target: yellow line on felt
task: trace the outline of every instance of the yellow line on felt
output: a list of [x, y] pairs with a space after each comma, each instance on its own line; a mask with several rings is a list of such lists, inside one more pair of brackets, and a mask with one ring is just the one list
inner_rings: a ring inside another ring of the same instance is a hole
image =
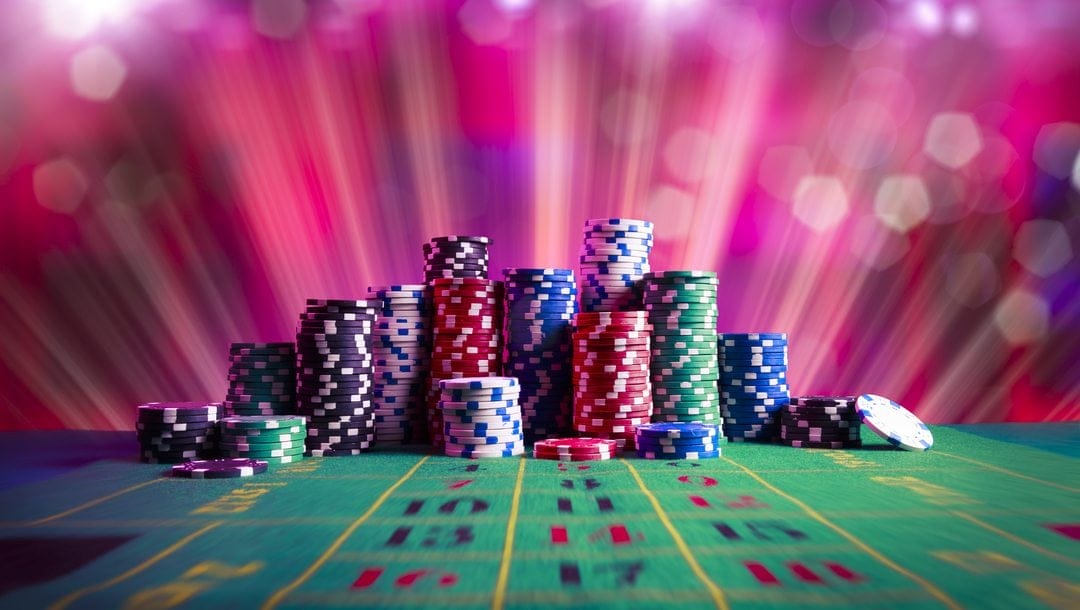
[[511, 561], [513, 548], [513, 543], [520, 506], [520, 498], [523, 486], [523, 481], [526, 465], [526, 458], [522, 456], [518, 470], [512, 497], [511, 509], [506, 531], [506, 537], [503, 548], [497, 582], [492, 604], [493, 610], [501, 610], [504, 605]]
[[771, 491], [800, 507], [810, 517], [831, 529], [882, 564], [920, 585], [925, 591], [948, 607], [957, 610], [961, 610], [962, 606], [931, 582], [897, 564], [863, 542], [853, 535], [827, 519], [808, 505], [771, 484], [748, 468], [724, 456], [723, 459], [743, 470], [747, 474]]
[[222, 525], [224, 521], [215, 521], [179, 540], [136, 566], [107, 581], [77, 590], [71, 593], [49, 606], [49, 610], [62, 610], [80, 598], [86, 595], [107, 589], [120, 583], [140, 573], [171, 554], [182, 548], [192, 541], [213, 529]]
[[25, 524], [30, 527], [38, 526], [70, 515], [103, 503], [119, 496], [152, 484], [159, 483], [166, 479], [161, 478], [158, 478], [142, 482], [117, 491], [102, 497], [87, 502], [62, 512], [40, 519]]
[[696, 576], [707, 588], [716, 607], [722, 610], [727, 610], [729, 607], [722, 590], [708, 576], [698, 562], [653, 493], [647, 487], [644, 481], [634, 466], [624, 459], [618, 460], [625, 465], [637, 483], [639, 487], [649, 500], [661, 522], [668, 531], [682, 556]]
[[1077, 493], [1079, 489], [1044, 480], [1034, 477], [1016, 472], [987, 463], [953, 454], [936, 450], [932, 450], [934, 454], [949, 457], [974, 464], [988, 469], [1019, 478], [1039, 483], [1067, 491]]
[[278, 590], [261, 605], [264, 610], [268, 610], [278, 605], [285, 597], [303, 584], [320, 568], [326, 563], [329, 559], [359, 527], [373, 515], [390, 496], [397, 489], [417, 471], [431, 456], [424, 456], [392, 485], [380, 495], [372, 505], [345, 530], [335, 540], [311, 565], [292, 582]]
[[1074, 559], [1043, 548], [1006, 531], [1000, 529], [973, 516], [963, 512], [957, 511], [951, 511], [953, 515], [964, 519], [972, 523], [999, 535], [1013, 542], [1021, 545], [1059, 561], [1075, 565], [1080, 565], [1080, 561]]

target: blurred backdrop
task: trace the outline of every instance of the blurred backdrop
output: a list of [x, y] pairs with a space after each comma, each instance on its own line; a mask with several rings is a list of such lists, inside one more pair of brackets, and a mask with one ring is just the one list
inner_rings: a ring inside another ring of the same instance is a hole
[[130, 428], [136, 402], [223, 398], [228, 342], [288, 340], [305, 297], [362, 297], [370, 285], [420, 281], [423, 241], [438, 234], [492, 235], [492, 270], [513, 265], [574, 267], [586, 217], [628, 216], [656, 222], [653, 269], [715, 269], [721, 276], [720, 330], [790, 332], [792, 393], [879, 393], [897, 399], [931, 422], [1078, 420], [1080, 416], [1080, 3], [1069, 0], [804, 0], [748, 3], [711, 0], [10, 0], [0, 6], [0, 428]]

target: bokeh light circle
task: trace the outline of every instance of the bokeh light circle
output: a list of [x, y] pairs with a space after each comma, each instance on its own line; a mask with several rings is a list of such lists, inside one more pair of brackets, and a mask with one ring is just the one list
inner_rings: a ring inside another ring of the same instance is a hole
[[1035, 343], [1043, 339], [1048, 334], [1050, 323], [1050, 307], [1042, 297], [1027, 290], [1018, 288], [1012, 290], [1003, 297], [995, 309], [994, 322], [1006, 341], [1017, 346]]
[[38, 202], [44, 207], [56, 212], [69, 214], [76, 211], [85, 197], [89, 187], [89, 181], [83, 170], [69, 157], [61, 157], [41, 164], [33, 171], [33, 189]]
[[842, 182], [834, 176], [820, 175], [811, 175], [803, 178], [799, 183], [794, 193], [793, 208], [794, 215], [807, 226], [818, 232], [824, 232], [835, 227], [843, 221], [849, 211], [849, 201]]
[[1025, 222], [1019, 227], [1014, 240], [1013, 257], [1028, 271], [1040, 277], [1048, 277], [1059, 271], [1073, 259], [1074, 254], [1068, 233], [1064, 225], [1058, 221], [1043, 219], [1038, 219]]

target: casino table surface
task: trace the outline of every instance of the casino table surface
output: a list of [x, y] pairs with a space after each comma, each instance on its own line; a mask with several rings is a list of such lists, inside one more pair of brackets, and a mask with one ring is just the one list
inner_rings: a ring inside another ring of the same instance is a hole
[[94, 432], [0, 432], [0, 560], [0, 608], [351, 608], [358, 607], [463, 608], [837, 608], [1080, 608], [1080, 423], [1050, 425], [934, 426], [936, 445], [927, 453], [900, 452], [881, 442], [846, 451], [804, 450], [774, 445], [724, 444], [722, 459], [666, 462], [631, 458], [577, 464], [517, 458], [474, 461], [431, 455], [422, 447], [378, 451], [354, 458], [313, 458], [249, 478], [191, 481], [160, 476], [166, 466], [139, 464], [133, 434]]

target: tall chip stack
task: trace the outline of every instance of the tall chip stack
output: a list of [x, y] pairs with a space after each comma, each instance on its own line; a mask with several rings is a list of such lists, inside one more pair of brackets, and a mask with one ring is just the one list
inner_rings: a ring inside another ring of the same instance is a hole
[[442, 415], [438, 408], [441, 392], [439, 382], [451, 379], [494, 376], [501, 373], [501, 343], [503, 282], [477, 278], [438, 278], [433, 281], [433, 305], [432, 328], [433, 334], [428, 395], [428, 415], [430, 439], [433, 446], [440, 449], [444, 447], [445, 441]]
[[524, 454], [524, 440], [522, 430], [521, 412], [518, 402], [520, 387], [516, 378], [510, 377], [485, 376], [481, 377], [448, 379], [440, 382], [440, 398], [437, 407], [442, 416], [445, 441], [443, 451], [448, 457], [487, 458], [518, 456]]
[[636, 426], [650, 422], [652, 411], [652, 389], [650, 383], [650, 326], [644, 311], [620, 312], [581, 312], [576, 314], [573, 336], [573, 379], [574, 385], [573, 430], [582, 436], [615, 439], [621, 448], [633, 449]]
[[232, 343], [229, 350], [230, 367], [228, 374], [229, 387], [224, 403], [225, 416], [266, 415], [296, 414], [296, 358], [295, 345], [290, 342], [273, 343]]
[[366, 300], [330, 300], [308, 299], [297, 328], [297, 382], [298, 412], [307, 417], [307, 455], [324, 457], [357, 455], [373, 446], [375, 433], [374, 408], [371, 401], [373, 366], [373, 331], [377, 317], [377, 308]]
[[571, 340], [573, 315], [577, 312], [577, 288], [573, 271], [569, 269], [531, 268], [511, 268], [503, 270], [505, 281], [504, 334], [505, 352], [503, 374], [517, 378], [520, 384], [520, 397], [526, 441], [530, 442], [559, 435], [568, 429], [570, 421], [572, 379], [571, 374]]
[[585, 222], [583, 247], [580, 255], [581, 287], [581, 312], [641, 310], [641, 285], [642, 275], [650, 270], [648, 260], [653, 243], [653, 226], [651, 222], [631, 219], [611, 218], [589, 220]]
[[720, 387], [724, 434], [729, 441], [751, 441], [768, 442], [775, 439], [779, 431], [779, 411], [791, 402], [786, 377], [788, 361], [788, 342], [786, 333], [724, 333], [719, 336], [719, 351], [721, 363]]
[[429, 345], [431, 304], [430, 289], [421, 284], [369, 287], [368, 300], [377, 306], [379, 318], [374, 328], [373, 349], [375, 366], [373, 396], [377, 442], [381, 445], [424, 442], [427, 437], [427, 421], [425, 405], [430, 357]]
[[212, 456], [216, 449], [216, 423], [221, 415], [222, 403], [204, 402], [159, 403], [155, 402], [137, 406], [136, 434], [140, 445], [140, 460], [149, 463], [175, 463]]
[[[431, 238], [423, 247], [425, 261], [424, 272], [424, 280], [427, 287], [432, 290], [435, 279], [460, 278], [486, 280], [488, 276], [489, 253], [488, 249], [492, 242], [491, 238], [484, 236], [449, 235]], [[441, 432], [437, 423], [441, 417], [438, 413], [432, 411], [436, 400], [438, 383], [429, 376], [425, 405], [425, 412], [429, 441], [436, 447], [442, 447]], [[433, 321], [429, 320], [429, 344], [434, 351], [434, 334]], [[433, 291], [429, 290], [428, 294], [434, 303]]]
[[717, 274], [708, 271], [675, 270], [644, 274], [644, 304], [652, 330], [651, 368], [653, 395], [653, 422], [695, 422], [716, 425], [720, 423], [720, 405], [718, 391], [719, 367], [717, 337]]

